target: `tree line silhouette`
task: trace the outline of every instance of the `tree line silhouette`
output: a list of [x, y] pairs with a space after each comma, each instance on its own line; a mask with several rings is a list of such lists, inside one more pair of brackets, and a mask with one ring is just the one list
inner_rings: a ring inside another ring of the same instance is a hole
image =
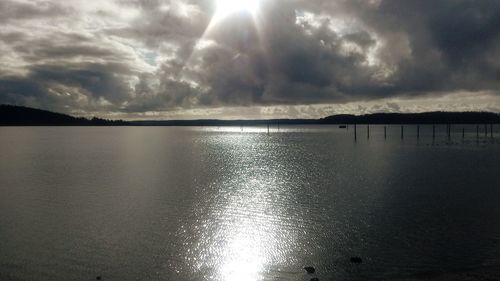
[[9, 105], [0, 105], [0, 126], [125, 126], [129, 125], [138, 126], [254, 126], [277, 125], [300, 125], [345, 124], [500, 124], [500, 114], [488, 112], [436, 112], [414, 113], [378, 113], [363, 115], [352, 115], [346, 114], [338, 115], [334, 115], [319, 119], [278, 119], [256, 120], [219, 120], [215, 119], [195, 120], [161, 120], [139, 121], [108, 120], [94, 117], [90, 119], [26, 107]]
[[69, 115], [31, 108], [19, 106], [5, 105], [0, 105], [0, 126], [119, 126], [128, 125], [127, 122], [120, 120], [109, 120], [97, 118], [95, 117], [91, 119], [80, 117], [74, 117]]

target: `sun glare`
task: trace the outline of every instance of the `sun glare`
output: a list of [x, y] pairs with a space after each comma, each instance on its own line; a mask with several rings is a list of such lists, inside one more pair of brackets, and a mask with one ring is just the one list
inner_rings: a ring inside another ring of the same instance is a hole
[[222, 19], [225, 17], [237, 12], [243, 12], [241, 11], [247, 12], [253, 15], [256, 13], [259, 7], [259, 0], [217, 0], [216, 5], [216, 13], [215, 18], [218, 20]]
[[[193, 60], [195, 52], [205, 48], [206, 47], [217, 44], [216, 41], [212, 40], [212, 32], [222, 25], [225, 19], [235, 14], [243, 14], [250, 15], [255, 29], [258, 34], [260, 47], [264, 49], [262, 45], [261, 20], [262, 15], [261, 14], [267, 0], [212, 0], [215, 4], [215, 11], [210, 22], [206, 28], [203, 34], [200, 38], [193, 52], [186, 61], [183, 67], [183, 72], [186, 68], [186, 66], [190, 64]], [[245, 20], [249, 19], [245, 16]]]

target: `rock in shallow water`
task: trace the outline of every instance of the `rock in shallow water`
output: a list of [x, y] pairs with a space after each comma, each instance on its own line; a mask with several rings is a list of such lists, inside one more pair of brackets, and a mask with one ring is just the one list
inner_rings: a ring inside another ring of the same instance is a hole
[[355, 263], [358, 264], [362, 263], [362, 258], [358, 257], [351, 257], [350, 260], [351, 263]]
[[315, 272], [315, 268], [311, 266], [308, 266], [304, 267], [304, 268], [308, 274], [313, 274]]

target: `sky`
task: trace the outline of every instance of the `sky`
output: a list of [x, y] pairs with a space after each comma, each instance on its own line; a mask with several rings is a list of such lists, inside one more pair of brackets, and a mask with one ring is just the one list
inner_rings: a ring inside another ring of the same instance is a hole
[[363, 114], [377, 112], [470, 111], [500, 111], [500, 0], [488, 0], [204, 0], [0, 0], [0, 104], [22, 105], [82, 116], [130, 119], [194, 119], [209, 118], [232, 119], [285, 118], [316, 118], [334, 114]]

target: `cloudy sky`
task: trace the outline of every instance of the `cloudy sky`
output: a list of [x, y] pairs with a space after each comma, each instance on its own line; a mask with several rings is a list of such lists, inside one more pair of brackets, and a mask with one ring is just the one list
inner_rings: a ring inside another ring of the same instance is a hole
[[317, 117], [339, 113], [400, 112], [442, 110], [484, 110], [500, 112], [500, 0], [250, 0], [0, 0], [0, 103], [23, 105], [86, 116], [94, 115], [130, 119]]

